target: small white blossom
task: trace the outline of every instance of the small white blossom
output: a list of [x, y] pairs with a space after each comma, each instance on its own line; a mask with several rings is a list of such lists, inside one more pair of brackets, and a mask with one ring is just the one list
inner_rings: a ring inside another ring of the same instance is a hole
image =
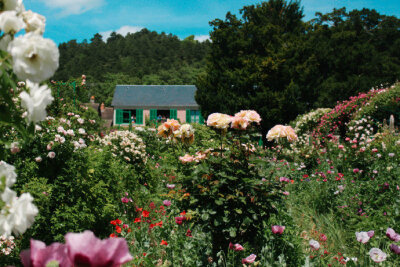
[[20, 94], [21, 102], [21, 106], [27, 109], [28, 115], [27, 117], [29, 122], [38, 122], [44, 120], [46, 117], [46, 107], [53, 101], [53, 97], [51, 95], [51, 91], [46, 84], [41, 86], [28, 80], [27, 81], [27, 86], [30, 90], [29, 94], [24, 91]]
[[0, 13], [0, 28], [4, 33], [9, 34], [14, 34], [18, 32], [24, 28], [25, 24], [21, 18], [17, 16], [17, 12], [15, 11], [5, 11]]

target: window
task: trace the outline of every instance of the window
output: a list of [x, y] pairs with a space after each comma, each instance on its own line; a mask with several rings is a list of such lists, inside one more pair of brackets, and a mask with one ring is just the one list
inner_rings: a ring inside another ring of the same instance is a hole
[[200, 110], [191, 110], [190, 113], [191, 114], [190, 117], [190, 122], [195, 123], [199, 123], [200, 121], [199, 122], [200, 116]]

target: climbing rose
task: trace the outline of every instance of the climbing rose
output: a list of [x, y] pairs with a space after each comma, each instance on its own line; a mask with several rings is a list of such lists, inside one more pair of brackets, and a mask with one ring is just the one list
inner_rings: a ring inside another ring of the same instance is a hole
[[27, 81], [27, 86], [30, 90], [29, 94], [24, 91], [20, 94], [21, 102], [21, 106], [26, 109], [27, 109], [28, 115], [27, 117], [29, 122], [38, 122], [44, 120], [46, 117], [46, 108], [54, 99], [51, 94], [51, 91], [46, 84], [41, 86], [28, 80]]

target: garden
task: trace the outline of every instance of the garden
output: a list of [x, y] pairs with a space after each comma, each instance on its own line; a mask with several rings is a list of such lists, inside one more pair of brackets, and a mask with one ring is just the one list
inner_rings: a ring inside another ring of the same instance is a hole
[[[375, 88], [339, 102], [332, 108], [320, 108], [301, 115], [286, 125], [277, 124], [265, 135], [269, 142], [260, 146], [259, 139], [261, 117], [256, 110], [239, 110], [234, 114], [211, 113], [205, 124], [184, 124], [171, 118], [157, 127], [141, 127], [105, 129], [96, 111], [73, 98], [59, 98], [55, 86], [44, 83], [57, 70], [59, 54], [55, 43], [43, 37], [44, 18], [38, 14], [22, 10], [19, 1], [5, 1], [0, 16], [1, 37], [0, 140], [0, 264], [4, 266], [174, 266], [400, 266], [400, 209], [400, 135], [400, 84]], [[83, 86], [86, 79], [84, 75], [76, 82]], [[24, 27], [26, 34], [15, 36]]]

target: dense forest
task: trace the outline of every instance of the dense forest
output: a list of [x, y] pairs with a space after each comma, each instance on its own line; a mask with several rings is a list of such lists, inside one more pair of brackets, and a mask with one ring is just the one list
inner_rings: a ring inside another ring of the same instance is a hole
[[53, 78], [56, 81], [70, 81], [79, 77], [84, 73], [88, 78], [84, 89], [88, 92], [81, 101], [87, 101], [90, 95], [95, 95], [97, 100], [107, 105], [111, 103], [114, 88], [116, 84], [194, 84], [198, 75], [204, 70], [205, 62], [205, 57], [209, 49], [209, 41], [201, 42], [194, 40], [194, 36], [190, 36], [181, 41], [177, 36], [143, 29], [139, 32], [129, 33], [125, 36], [113, 32], [105, 42], [100, 34], [95, 34], [88, 44], [87, 40], [79, 44], [75, 39], [59, 45], [60, 57], [60, 66]]

